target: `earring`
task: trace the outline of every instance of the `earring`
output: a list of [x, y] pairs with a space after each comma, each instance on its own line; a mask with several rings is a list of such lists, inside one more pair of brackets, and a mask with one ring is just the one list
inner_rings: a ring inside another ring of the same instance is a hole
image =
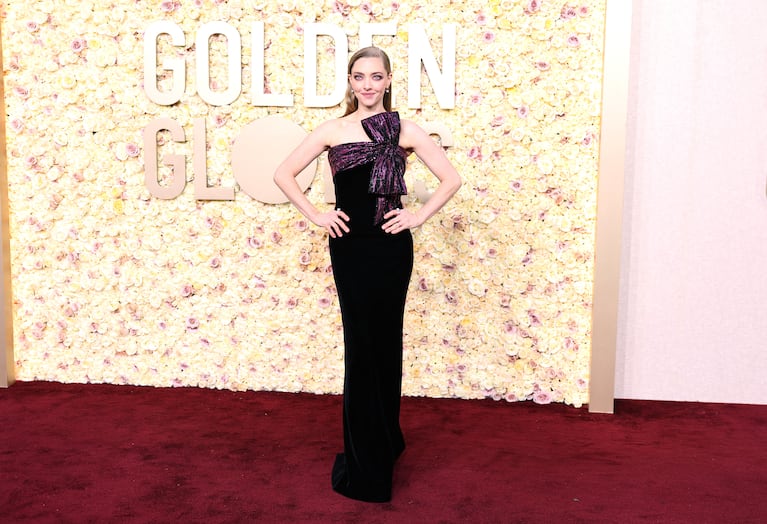
[[389, 88], [386, 88], [385, 91], [387, 93], [389, 93]]

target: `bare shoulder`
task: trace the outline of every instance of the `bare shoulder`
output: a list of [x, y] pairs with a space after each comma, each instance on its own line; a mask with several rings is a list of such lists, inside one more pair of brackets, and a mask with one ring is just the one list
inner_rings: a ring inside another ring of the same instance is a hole
[[406, 149], [411, 150], [416, 149], [427, 140], [432, 140], [431, 138], [421, 126], [410, 120], [403, 120], [400, 121], [400, 146]]
[[316, 130], [322, 129], [326, 131], [332, 131], [337, 130], [347, 125], [345, 117], [340, 117], [338, 118], [332, 118], [323, 122], [317, 126]]
[[316, 127], [311, 133], [317, 141], [328, 147], [333, 145], [342, 128], [342, 123], [340, 118], [335, 118], [323, 122]]
[[360, 122], [359, 116], [353, 113], [348, 115], [331, 120], [324, 123], [325, 128], [323, 131], [327, 137], [331, 147], [339, 144], [369, 140], [369, 139]]

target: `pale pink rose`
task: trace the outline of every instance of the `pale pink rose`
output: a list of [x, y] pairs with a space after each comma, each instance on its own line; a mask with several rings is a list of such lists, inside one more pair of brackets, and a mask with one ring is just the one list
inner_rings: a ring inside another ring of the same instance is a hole
[[304, 266], [310, 264], [311, 260], [311, 256], [309, 253], [305, 252], [300, 255], [299, 259], [299, 263]]
[[525, 9], [525, 13], [529, 15], [538, 12], [540, 9], [540, 0], [529, 0], [529, 1]]
[[186, 321], [186, 328], [190, 330], [195, 330], [199, 328], [200, 324], [199, 320], [197, 318], [193, 317], [189, 317]]
[[448, 303], [453, 304], [457, 303], [458, 299], [457, 294], [454, 290], [452, 290], [445, 293], [445, 299]]
[[82, 38], [76, 38], [70, 43], [70, 48], [73, 52], [78, 53], [86, 49], [87, 47], [87, 41]]
[[509, 294], [503, 293], [505, 294], [501, 294], [500, 301], [500, 303], [501, 307], [506, 308], [510, 308], [511, 298]]
[[538, 326], [542, 325], [537, 313], [532, 310], [530, 310], [526, 313], [528, 313], [528, 318], [531, 326]]
[[262, 247], [263, 246], [263, 242], [259, 239], [251, 236], [252, 237], [248, 237], [247, 242], [248, 247], [254, 249], [258, 249]]
[[473, 105], [477, 105], [481, 103], [483, 98], [481, 94], [472, 94], [470, 98], [470, 103]]
[[271, 241], [277, 244], [281, 243], [282, 238], [282, 234], [277, 231], [275, 231], [271, 233], [270, 237]]
[[219, 268], [221, 265], [221, 259], [218, 257], [214, 257], [210, 262], [210, 267], [214, 269]]
[[471, 159], [476, 160], [481, 160], [482, 158], [482, 152], [480, 147], [478, 146], [474, 146], [470, 148], [470, 149], [467, 156]]
[[17, 72], [21, 70], [21, 66], [17, 55], [12, 55], [8, 62], [7, 68], [8, 67], [10, 71]]
[[326, 308], [330, 306], [332, 302], [328, 297], [321, 297], [318, 302], [319, 307], [324, 308]]
[[368, 2], [363, 2], [360, 6], [360, 10], [365, 14], [367, 15], [371, 15], [373, 10], [372, 5]]
[[188, 284], [185, 284], [181, 289], [180, 293], [182, 297], [186, 298], [194, 294], [194, 289], [192, 285]]
[[522, 188], [522, 182], [518, 180], [513, 180], [510, 185], [511, 189], [516, 192], [520, 191]]
[[479, 12], [477, 15], [476, 19], [476, 23], [481, 26], [486, 25], [487, 23], [487, 15], [483, 12]]
[[573, 18], [577, 16], [577, 13], [575, 8], [571, 6], [563, 6], [563, 7], [561, 11], [561, 17], [564, 19], [568, 19]]
[[227, 118], [225, 115], [217, 114], [213, 117], [214, 122], [214, 126], [218, 128], [223, 127], [227, 122]]
[[290, 309], [297, 307], [298, 303], [298, 299], [294, 297], [290, 297], [286, 303], [286, 306]]
[[536, 67], [541, 71], [546, 71], [550, 69], [550, 63], [546, 61], [537, 61], [536, 63]]
[[126, 146], [126, 152], [128, 156], [133, 158], [138, 157], [140, 153], [140, 149], [138, 145], [134, 143], [128, 143]]
[[494, 42], [495, 38], [495, 34], [492, 32], [488, 31], [483, 34], [483, 42], [486, 43], [490, 43]]
[[299, 231], [304, 231], [308, 229], [308, 224], [307, 220], [303, 219], [299, 219], [295, 224], [295, 228]]
[[527, 117], [529, 113], [529, 107], [525, 105], [523, 105], [518, 108], [517, 109], [517, 114], [519, 118], [527, 118]]
[[539, 392], [534, 393], [532, 400], [537, 404], [543, 404], [541, 405], [549, 404], [553, 401], [550, 393], [542, 391], [537, 391]]
[[37, 22], [35, 21], [29, 21], [27, 22], [26, 23], [26, 27], [29, 32], [36, 32], [39, 30], [39, 26]]
[[565, 340], [565, 344], [564, 345], [566, 350], [577, 352], [579, 349], [579, 345], [573, 338], [569, 337], [568, 336]]
[[571, 47], [579, 47], [580, 45], [580, 40], [578, 36], [573, 34], [568, 37], [567, 41], [567, 45]]
[[29, 91], [26, 87], [20, 86], [15, 86], [13, 89], [14, 94], [20, 98], [25, 99], [29, 98]]
[[590, 10], [588, 6], [580, 6], [578, 9], [578, 15], [582, 17], [586, 17], [590, 15]]
[[38, 161], [36, 157], [31, 155], [25, 158], [24, 162], [25, 166], [27, 169], [31, 169], [35, 167], [38, 163]]
[[427, 291], [429, 290], [429, 286], [427, 281], [425, 277], [421, 277], [418, 282], [418, 289], [421, 291]]
[[180, 7], [180, 4], [176, 4], [174, 1], [168, 0], [164, 0], [160, 5], [160, 10], [165, 13], [170, 13], [174, 11], [179, 7]]
[[499, 127], [503, 125], [505, 121], [505, 117], [503, 115], [499, 115], [494, 117], [490, 124], [492, 128], [493, 127]]

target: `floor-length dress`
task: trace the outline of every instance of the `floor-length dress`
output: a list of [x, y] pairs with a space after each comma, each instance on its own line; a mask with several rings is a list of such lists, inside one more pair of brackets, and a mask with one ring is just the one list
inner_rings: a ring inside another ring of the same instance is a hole
[[399, 116], [390, 112], [378, 114], [361, 122], [371, 141], [337, 145], [329, 149], [328, 156], [333, 173], [336, 193], [336, 207], [348, 214], [350, 232], [329, 241], [331, 261], [342, 315], [345, 352], [345, 370], [343, 403], [344, 452], [336, 457], [332, 473], [333, 489], [349, 498], [382, 503], [391, 499], [392, 473], [395, 462], [405, 447], [399, 420], [402, 370], [403, 320], [406, 295], [413, 264], [413, 243], [409, 229], [394, 235], [381, 229], [382, 214], [400, 206], [400, 199], [405, 190], [403, 178], [406, 154], [399, 146]]

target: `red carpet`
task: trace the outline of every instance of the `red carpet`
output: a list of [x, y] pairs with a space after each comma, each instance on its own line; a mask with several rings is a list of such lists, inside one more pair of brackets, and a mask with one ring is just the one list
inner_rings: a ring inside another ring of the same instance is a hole
[[302, 394], [35, 383], [18, 383], [0, 394], [0, 522], [193, 523], [289, 522], [538, 523], [579, 522], [752, 523], [767, 521], [767, 449], [767, 406], [631, 401], [617, 401], [615, 415], [598, 415], [561, 405], [413, 398], [403, 398], [402, 423], [408, 446], [397, 467], [392, 503], [370, 504], [347, 500], [330, 490], [330, 469], [336, 452], [341, 450], [340, 397]]

